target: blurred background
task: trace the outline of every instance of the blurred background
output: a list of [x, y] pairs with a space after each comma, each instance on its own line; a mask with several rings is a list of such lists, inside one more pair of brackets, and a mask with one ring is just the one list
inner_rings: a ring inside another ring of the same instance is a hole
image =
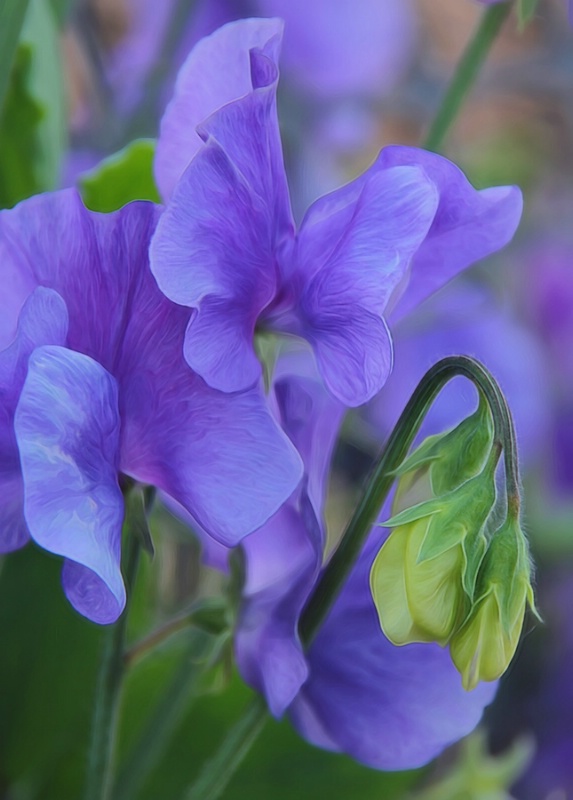
[[[226, 791], [229, 800], [275, 798], [445, 798], [564, 800], [573, 796], [573, 564], [573, 40], [564, 0], [540, 0], [532, 20], [521, 30], [511, 14], [445, 144], [443, 153], [460, 165], [477, 187], [516, 182], [525, 192], [524, 220], [514, 242], [498, 255], [476, 266], [395, 328], [396, 370], [379, 397], [347, 419], [334, 461], [328, 516], [333, 539], [349, 515], [367, 470], [424, 370], [440, 357], [459, 352], [479, 357], [501, 382], [515, 415], [525, 482], [526, 525], [537, 566], [538, 603], [545, 625], [526, 623], [526, 635], [479, 732], [421, 771], [385, 774], [357, 765], [345, 756], [322, 752], [301, 741], [287, 722], [270, 723]], [[314, 198], [361, 173], [385, 144], [420, 144], [458, 60], [484, 9], [474, 0], [54, 0], [29, 0], [9, 79], [0, 89], [0, 207], [9, 207], [33, 193], [78, 184], [89, 207], [105, 212], [137, 197], [154, 197], [152, 174], [153, 141], [179, 69], [193, 43], [225, 22], [243, 16], [282, 16], [286, 21], [279, 100], [285, 158], [297, 217]], [[60, 560], [30, 546], [0, 561], [0, 797], [6, 800], [75, 799], [82, 785], [102, 630], [72, 612], [60, 589]], [[184, 629], [136, 663], [128, 678], [123, 704], [119, 746], [120, 762], [127, 766], [147, 725], [166, 731], [160, 751], [149, 753], [149, 775], [120, 798], [178, 799], [251, 694], [225, 661], [209, 673], [198, 700], [190, 689], [194, 656]], [[129, 625], [133, 642], [201, 596], [217, 593], [220, 578], [201, 564], [200, 547], [185, 527], [159, 506], [152, 521], [156, 555], [140, 572]], [[451, 427], [476, 402], [468, 386], [454, 382], [436, 405], [425, 426], [425, 434]], [[166, 687], [181, 697], [176, 718], [162, 719], [157, 700]], [[136, 139], [146, 140], [130, 150], [115, 183], [116, 153]]]

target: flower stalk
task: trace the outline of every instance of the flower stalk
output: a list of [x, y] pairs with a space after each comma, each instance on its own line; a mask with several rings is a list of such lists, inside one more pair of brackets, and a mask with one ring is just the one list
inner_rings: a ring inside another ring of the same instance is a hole
[[437, 113], [435, 116], [422, 146], [426, 149], [437, 152], [441, 149], [444, 139], [458, 114], [465, 99], [472, 87], [487, 56], [511, 9], [511, 2], [505, 2], [491, 6], [485, 10], [474, 35], [468, 44], [462, 56]]
[[[84, 800], [110, 800], [112, 795], [113, 761], [115, 748], [120, 694], [125, 671], [124, 650], [129, 604], [118, 620], [105, 631], [105, 639], [102, 658], [96, 691], [93, 723], [89, 753]], [[137, 570], [141, 549], [140, 540], [129, 531], [125, 546], [124, 573], [129, 599]]]

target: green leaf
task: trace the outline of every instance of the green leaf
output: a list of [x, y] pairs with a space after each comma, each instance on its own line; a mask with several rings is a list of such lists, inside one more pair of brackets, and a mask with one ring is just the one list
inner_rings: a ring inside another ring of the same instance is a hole
[[65, 139], [65, 120], [58, 36], [53, 16], [49, 6], [40, 0], [31, 0], [9, 80], [3, 111], [0, 117], [0, 207], [10, 207], [34, 193], [55, 188], [59, 180], [61, 156]]
[[27, 85], [32, 56], [31, 49], [26, 46], [20, 46], [17, 52], [3, 114], [0, 119], [0, 208], [10, 207], [29, 196], [41, 190], [36, 167], [41, 157], [38, 138], [38, 128], [43, 116], [43, 110], [30, 94]]
[[156, 202], [160, 201], [153, 175], [153, 162], [155, 142], [147, 138], [135, 141], [117, 153], [105, 159], [93, 170], [80, 177], [80, 186], [85, 204], [91, 210], [103, 212], [113, 211], [134, 200], [150, 200]]
[[2, 110], [10, 81], [13, 63], [17, 50], [18, 43], [28, 4], [28, 0], [0, 0], [0, 111]]
[[31, 0], [22, 32], [21, 43], [31, 48], [32, 56], [28, 81], [28, 91], [43, 111], [41, 123], [38, 127], [38, 136], [39, 158], [35, 166], [38, 182], [43, 190], [51, 190], [58, 186], [60, 178], [61, 159], [66, 144], [67, 132], [67, 120], [60, 50], [59, 32], [51, 6], [44, 0]]
[[518, 26], [521, 32], [535, 14], [539, 0], [518, 0], [517, 5]]

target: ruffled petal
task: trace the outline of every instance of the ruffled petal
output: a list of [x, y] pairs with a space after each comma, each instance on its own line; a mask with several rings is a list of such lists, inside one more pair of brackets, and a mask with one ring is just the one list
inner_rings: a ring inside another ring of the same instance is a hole
[[235, 638], [235, 653], [238, 667], [245, 681], [264, 695], [272, 714], [280, 716], [295, 697], [308, 676], [308, 669], [298, 634], [298, 618], [311, 588], [322, 559], [322, 532], [308, 501], [302, 496], [301, 501], [306, 504], [306, 515], [296, 503], [287, 504], [263, 527], [245, 540], [244, 545], [247, 568], [247, 579], [242, 607]]
[[40, 546], [76, 563], [65, 567], [64, 586], [69, 600], [81, 614], [99, 623], [110, 623], [116, 620], [125, 605], [125, 591], [120, 570], [120, 550], [123, 513], [123, 498], [117, 482], [117, 467], [120, 432], [116, 381], [100, 365], [87, 356], [56, 346], [44, 346], [36, 349], [30, 358], [28, 372], [15, 415], [15, 425], [25, 490], [25, 516], [31, 535]]
[[325, 392], [316, 376], [292, 374], [293, 368], [307, 373], [307, 358], [297, 355], [279, 361], [274, 389], [277, 408], [283, 427], [303, 455], [305, 463], [305, 479], [299, 490], [264, 527], [247, 538], [243, 544], [246, 561], [246, 581], [243, 604], [235, 638], [237, 664], [244, 679], [266, 697], [271, 713], [279, 717], [294, 699], [308, 675], [308, 668], [298, 633], [300, 615], [312, 589], [322, 563], [325, 536], [322, 518], [326, 477], [344, 408]]
[[316, 202], [305, 217], [299, 240], [297, 270], [308, 282], [301, 299], [300, 312], [304, 332], [315, 347], [320, 369], [329, 388], [338, 399], [350, 406], [359, 405], [379, 391], [387, 378], [392, 364], [391, 341], [382, 315], [391, 298], [404, 281], [411, 259], [428, 232], [437, 207], [438, 197], [434, 186], [418, 168], [379, 169], [375, 166], [355, 183]]
[[[172, 198], [158, 225], [150, 250], [151, 267], [161, 289], [171, 300], [198, 310], [189, 325], [186, 335], [185, 353], [189, 364], [213, 387], [225, 391], [241, 391], [253, 385], [262, 372], [253, 351], [252, 340], [257, 319], [276, 293], [278, 273], [277, 255], [292, 236], [292, 224], [276, 114], [277, 54], [279, 39], [278, 32], [263, 48], [250, 51], [251, 91], [240, 99], [220, 109], [199, 128], [205, 142], [179, 181]], [[219, 331], [219, 336], [209, 335], [208, 329]], [[234, 46], [244, 46], [240, 36]]]
[[194, 47], [178, 75], [174, 95], [162, 119], [155, 160], [155, 175], [162, 197], [167, 201], [186, 168], [203, 144], [202, 138], [196, 131], [197, 127], [220, 108], [249, 94], [253, 88], [251, 74], [250, 51], [254, 48], [262, 48], [276, 36], [275, 61], [278, 54], [283, 25], [278, 19], [245, 19], [225, 25], [201, 41]]
[[23, 487], [18, 449], [14, 429], [14, 412], [26, 374], [30, 355], [37, 346], [45, 344], [65, 344], [68, 326], [67, 310], [61, 297], [55, 291], [39, 286], [29, 295], [21, 310], [15, 339], [0, 355], [0, 484], [2, 488], [0, 499], [0, 552], [10, 552], [24, 545], [30, 539], [23, 511]]
[[516, 186], [499, 186], [478, 191], [474, 189], [460, 169], [442, 156], [416, 148], [395, 146], [386, 148], [381, 152], [378, 162], [381, 169], [399, 166], [418, 166], [437, 187], [439, 194], [439, 206], [429, 233], [413, 260], [410, 281], [394, 313], [394, 318], [405, 315], [423, 300], [450, 280], [459, 272], [479, 260], [499, 250], [511, 240], [519, 223], [523, 205], [521, 191]]
[[159, 211], [152, 203], [136, 202], [108, 215], [88, 211], [75, 191], [70, 190], [32, 198], [0, 216], [0, 237], [13, 243], [18, 263], [30, 270], [36, 282], [55, 289], [64, 300], [69, 313], [68, 348], [91, 357], [118, 381], [121, 424], [121, 469], [135, 478], [154, 485], [175, 497], [214, 537], [233, 544], [264, 523], [294, 491], [303, 471], [299, 456], [269, 414], [262, 392], [253, 390], [244, 395], [226, 395], [209, 388], [188, 366], [183, 355], [184, 334], [190, 318], [189, 310], [171, 303], [159, 290], [148, 265], [148, 249]]
[[295, 489], [302, 475], [302, 465], [298, 453], [271, 417], [262, 394], [257, 390], [236, 394], [227, 394], [211, 389], [186, 366], [182, 353], [176, 358], [168, 341], [155, 342], [156, 348], [138, 371], [123, 375], [122, 403], [125, 407], [122, 448], [121, 470], [141, 481], [157, 486], [183, 505], [206, 531], [221, 543], [231, 547], [267, 521]]
[[373, 546], [382, 544], [380, 534], [377, 530], [307, 655], [311, 674], [291, 708], [293, 722], [302, 735], [318, 745], [339, 749], [371, 767], [387, 770], [411, 769], [421, 766], [436, 756], [447, 746], [471, 731], [478, 723], [484, 708], [493, 698], [497, 684], [482, 684], [470, 693], [465, 692], [448, 652], [436, 645], [427, 644], [396, 647], [389, 642], [380, 629], [369, 587], [369, 572], [376, 550]]

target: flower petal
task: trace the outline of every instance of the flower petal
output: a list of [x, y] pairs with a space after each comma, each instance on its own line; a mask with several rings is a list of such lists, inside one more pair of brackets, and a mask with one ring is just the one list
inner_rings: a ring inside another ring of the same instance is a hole
[[420, 169], [410, 167], [382, 170], [375, 165], [353, 184], [316, 202], [305, 217], [299, 241], [297, 270], [309, 281], [302, 297], [300, 310], [306, 335], [315, 346], [320, 368], [327, 384], [336, 397], [348, 405], [360, 405], [379, 391], [389, 374], [392, 362], [390, 338], [382, 315], [390, 299], [404, 281], [412, 256], [426, 236], [436, 210], [438, 199], [435, 188]]
[[471, 731], [479, 721], [484, 707], [492, 700], [497, 684], [482, 684], [469, 694], [463, 690], [460, 677], [452, 663], [448, 651], [432, 644], [393, 646], [381, 632], [368, 585], [368, 577], [375, 550], [372, 545], [380, 545], [380, 533], [376, 531], [308, 654], [310, 676], [291, 708], [292, 721], [304, 737], [321, 746], [326, 743], [375, 768], [389, 770], [409, 769], [421, 766], [436, 756], [447, 746]]
[[36, 349], [30, 358], [28, 373], [15, 414], [15, 425], [25, 489], [25, 516], [31, 535], [43, 548], [69, 559], [80, 566], [66, 566], [64, 573], [64, 587], [70, 601], [80, 613], [99, 623], [113, 622], [122, 611], [125, 601], [125, 591], [120, 570], [120, 552], [123, 500], [117, 481], [117, 468], [120, 428], [116, 382], [110, 374], [89, 357], [58, 346], [44, 346]]
[[325, 392], [316, 376], [291, 374], [293, 368], [306, 372], [308, 359], [296, 354], [278, 362], [274, 388], [276, 401], [282, 425], [304, 457], [306, 475], [301, 487], [265, 526], [248, 537], [243, 544], [246, 560], [246, 581], [243, 604], [235, 638], [237, 664], [244, 679], [266, 697], [271, 713], [279, 717], [298, 693], [309, 673], [298, 632], [299, 617], [313, 587], [322, 562], [325, 536], [322, 518], [326, 477], [344, 408]]
[[45, 344], [64, 344], [68, 327], [67, 309], [61, 297], [55, 291], [38, 286], [26, 300], [21, 310], [15, 339], [0, 355], [0, 482], [2, 489], [0, 500], [0, 552], [9, 552], [22, 546], [30, 539], [23, 511], [23, 488], [18, 448], [14, 430], [14, 413], [27, 370], [29, 356], [37, 346]]
[[[262, 372], [253, 351], [252, 339], [257, 318], [275, 295], [277, 279], [276, 254], [285, 239], [292, 238], [292, 225], [277, 122], [275, 97], [278, 72], [275, 61], [266, 53], [277, 49], [276, 36], [261, 50], [252, 50], [250, 54], [252, 90], [242, 98], [218, 110], [200, 129], [206, 143], [185, 171], [159, 224], [150, 249], [151, 267], [161, 289], [171, 300], [198, 310], [187, 329], [185, 351], [188, 363], [213, 387], [227, 392], [245, 390], [257, 380]], [[213, 328], [221, 335], [212, 335]]]
[[225, 105], [246, 95], [252, 91], [250, 53], [252, 48], [263, 48], [269, 40], [282, 35], [282, 21], [275, 19], [245, 19], [225, 25], [201, 41], [194, 47], [178, 75], [174, 95], [162, 119], [156, 154], [155, 171], [157, 183], [165, 201], [169, 199], [179, 179], [192, 159], [202, 147], [202, 138], [196, 131], [197, 126]]
[[519, 222], [522, 210], [522, 194], [516, 186], [500, 186], [479, 191], [473, 188], [461, 170], [451, 162], [439, 155], [416, 148], [394, 146], [383, 149], [379, 158], [379, 167], [414, 166], [422, 168], [430, 180], [434, 182], [439, 192], [439, 206], [429, 234], [413, 260], [410, 282], [395, 311], [396, 318], [404, 315], [461, 271], [477, 261], [499, 250], [511, 240]]

